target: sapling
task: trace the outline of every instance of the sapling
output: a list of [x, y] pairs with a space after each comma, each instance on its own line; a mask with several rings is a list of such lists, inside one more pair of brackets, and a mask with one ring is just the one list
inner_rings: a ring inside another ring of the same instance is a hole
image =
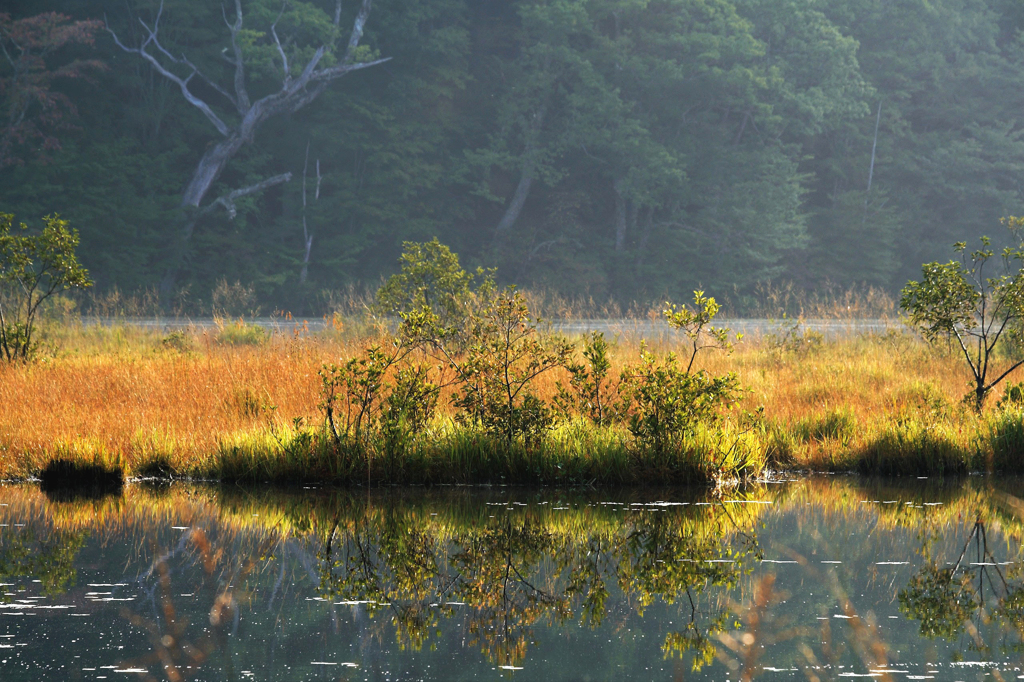
[[[1018, 247], [1005, 247], [1000, 254], [1001, 273], [989, 277], [996, 254], [987, 237], [981, 237], [981, 248], [968, 253], [965, 241], [953, 245], [960, 258], [946, 263], [933, 262], [923, 265], [921, 282], [910, 280], [901, 291], [900, 306], [905, 311], [908, 324], [919, 331], [928, 342], [950, 341], [960, 350], [972, 375], [972, 393], [968, 396], [976, 411], [980, 412], [990, 391], [1012, 372], [1024, 363], [1024, 358], [1013, 361], [1000, 371], [994, 369], [997, 345], [1001, 343], [1019, 347], [1022, 340], [1021, 320], [1024, 315], [1024, 252]], [[1005, 220], [1018, 228], [1024, 223], [1024, 219], [1011, 217]]]

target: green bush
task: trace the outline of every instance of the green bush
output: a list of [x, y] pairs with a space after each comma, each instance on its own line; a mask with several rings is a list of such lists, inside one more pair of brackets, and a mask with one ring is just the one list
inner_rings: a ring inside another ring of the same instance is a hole
[[242, 319], [226, 324], [218, 319], [216, 341], [221, 344], [235, 346], [249, 345], [254, 346], [263, 346], [270, 340], [271, 332], [260, 325], [246, 323]]
[[13, 215], [0, 213], [0, 361], [28, 360], [36, 348], [34, 334], [38, 316], [45, 303], [69, 289], [93, 286], [87, 270], [78, 263], [75, 251], [80, 243], [77, 231], [68, 229], [68, 223], [55, 215], [45, 217], [43, 230], [37, 235], [28, 234], [28, 227], [23, 223], [15, 229]]
[[176, 330], [171, 332], [161, 340], [161, 345], [166, 349], [176, 351], [182, 353], [189, 353], [195, 350], [195, 340], [192, 334], [184, 330]]

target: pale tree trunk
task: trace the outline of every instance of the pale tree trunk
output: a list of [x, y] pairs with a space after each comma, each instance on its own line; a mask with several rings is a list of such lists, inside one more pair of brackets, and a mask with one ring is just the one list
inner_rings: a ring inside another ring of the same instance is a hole
[[625, 182], [623, 178], [618, 178], [613, 184], [615, 195], [615, 252], [622, 252], [626, 250], [627, 236], [631, 229], [635, 229], [639, 209], [639, 205], [625, 194], [624, 189]]
[[[185, 259], [194, 229], [199, 219], [217, 204], [223, 205], [234, 219], [234, 199], [289, 180], [292, 174], [283, 174], [228, 193], [202, 208], [202, 202], [227, 165], [244, 145], [252, 143], [259, 128], [268, 120], [279, 115], [295, 113], [313, 101], [334, 81], [353, 71], [384, 63], [388, 58], [362, 63], [352, 61], [372, 8], [372, 0], [363, 0], [353, 22], [344, 53], [330, 66], [321, 66], [321, 62], [334, 45], [323, 44], [318, 47], [297, 76], [292, 74], [287, 53], [276, 32], [277, 21], [269, 28], [278, 54], [281, 77], [279, 90], [252, 102], [247, 91], [245, 65], [239, 38], [243, 27], [242, 0], [234, 0], [235, 15], [233, 21], [224, 16], [231, 40], [231, 56], [225, 49], [225, 58], [234, 65], [233, 82], [229, 88], [223, 87], [206, 76], [185, 56], [175, 57], [159, 43], [158, 33], [163, 7], [161, 3], [152, 27], [139, 20], [147, 34], [138, 47], [128, 47], [107, 27], [119, 47], [144, 59], [160, 74], [178, 86], [184, 98], [202, 113], [223, 138], [209, 148], [198, 163], [183, 193], [181, 205], [186, 211], [185, 223], [172, 251], [172, 259], [161, 285], [163, 294], [169, 294]], [[228, 102], [237, 122], [229, 124], [204, 100], [191, 92], [190, 81], [197, 76]], [[339, 28], [341, 17], [341, 0], [336, 0], [333, 22]], [[171, 68], [191, 72], [185, 77], [178, 76]], [[307, 234], [307, 256], [312, 243]]]
[[546, 104], [542, 104], [534, 116], [532, 124], [526, 135], [526, 141], [522, 159], [520, 178], [515, 191], [495, 230], [495, 241], [499, 243], [505, 240], [518, 220], [527, 200], [534, 178], [537, 148], [539, 144], [539, 138], [543, 128], [547, 108]]
[[521, 173], [520, 180], [510, 202], [497, 226], [496, 231], [499, 235], [507, 234], [516, 223], [528, 197], [533, 180], [530, 167], [525, 163]]
[[[306, 185], [309, 154], [309, 144], [307, 141], [307, 145], [303, 173], [302, 196], [303, 201], [302, 208], [303, 237], [304, 245], [304, 252], [302, 265], [300, 273], [300, 284], [305, 284], [308, 276], [308, 270], [311, 254], [311, 250], [313, 242], [313, 234], [308, 230], [307, 215], [307, 198]], [[319, 199], [322, 178], [320, 170], [320, 159], [316, 160], [316, 178], [315, 201]]]

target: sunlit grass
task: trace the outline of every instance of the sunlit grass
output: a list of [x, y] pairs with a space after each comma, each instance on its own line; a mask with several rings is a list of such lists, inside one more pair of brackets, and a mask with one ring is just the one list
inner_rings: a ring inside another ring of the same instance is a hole
[[[493, 441], [471, 428], [454, 424], [446, 392], [440, 401], [441, 413], [427, 431], [402, 444], [401, 452], [376, 440], [340, 448], [326, 436], [318, 408], [320, 364], [349, 358], [374, 339], [368, 327], [350, 334], [342, 321], [323, 333], [275, 333], [257, 343], [224, 341], [222, 329], [187, 329], [169, 340], [167, 334], [125, 326], [102, 327], [68, 324], [47, 329], [48, 349], [37, 362], [0, 366], [0, 478], [34, 476], [56, 456], [121, 466], [129, 476], [172, 474], [242, 480], [328, 480], [352, 482], [627, 482], [706, 480], [712, 470], [721, 478], [758, 470], [767, 461], [772, 468], [945, 474], [988, 469], [1018, 471], [1024, 468], [1024, 428], [1019, 408], [996, 406], [997, 394], [981, 419], [962, 404], [968, 378], [957, 355], [937, 350], [898, 330], [806, 345], [781, 344], [773, 337], [744, 339], [731, 355], [709, 351], [698, 356], [698, 365], [714, 374], [735, 371], [744, 390], [721, 430], [702, 429], [691, 435], [673, 460], [638, 453], [624, 425], [597, 428], [579, 421], [563, 422], [530, 447]], [[611, 353], [613, 375], [639, 355], [639, 337], [624, 328]], [[545, 400], [553, 397], [564, 374], [553, 371], [540, 377], [534, 388]], [[671, 350], [674, 342], [666, 335], [653, 342], [654, 350]], [[762, 416], [750, 425], [739, 415], [762, 408]]]

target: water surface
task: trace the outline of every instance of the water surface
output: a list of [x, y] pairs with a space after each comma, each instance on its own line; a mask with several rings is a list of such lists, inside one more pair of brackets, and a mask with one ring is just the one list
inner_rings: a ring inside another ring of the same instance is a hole
[[682, 490], [566, 491], [509, 488], [357, 491], [297, 490], [283, 492], [234, 488], [129, 485], [121, 497], [87, 500], [49, 500], [32, 485], [0, 486], [0, 680], [143, 680], [596, 680], [769, 679], [838, 680], [847, 678], [969, 680], [1024, 678], [1024, 557], [1021, 553], [1024, 482], [1008, 479], [870, 481], [851, 476], [776, 483], [739, 491]]

